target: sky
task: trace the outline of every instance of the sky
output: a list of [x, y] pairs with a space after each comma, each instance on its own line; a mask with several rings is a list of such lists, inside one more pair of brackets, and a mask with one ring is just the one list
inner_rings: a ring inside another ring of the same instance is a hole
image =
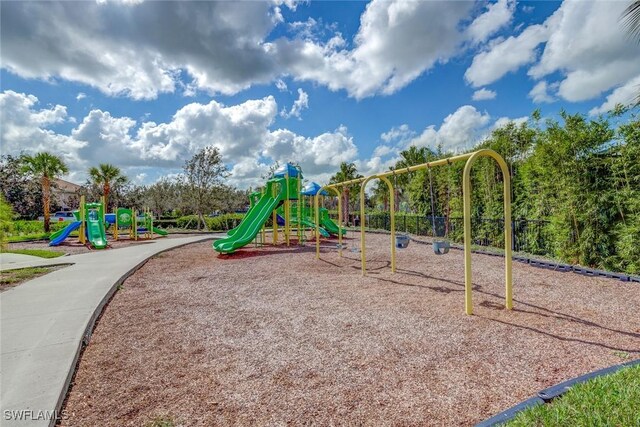
[[83, 184], [88, 167], [107, 162], [120, 167], [135, 184], [148, 184], [179, 173], [185, 161], [207, 144], [218, 147], [231, 174], [228, 183], [243, 188], [260, 185], [271, 164], [289, 161], [301, 164], [305, 178], [325, 184], [342, 162], [354, 162], [364, 176], [384, 170], [396, 162], [400, 151], [414, 145], [457, 152], [474, 146], [493, 129], [511, 121], [524, 122], [536, 108], [546, 117], [555, 117], [561, 109], [596, 117], [619, 103], [630, 104], [640, 85], [640, 47], [624, 31], [619, 19], [629, 1], [523, 1], [503, 0], [484, 2], [391, 0], [363, 2], [271, 0], [242, 2], [104, 0], [96, 1], [0, 1], [0, 141], [2, 155], [49, 151], [62, 157], [71, 170], [65, 179]]

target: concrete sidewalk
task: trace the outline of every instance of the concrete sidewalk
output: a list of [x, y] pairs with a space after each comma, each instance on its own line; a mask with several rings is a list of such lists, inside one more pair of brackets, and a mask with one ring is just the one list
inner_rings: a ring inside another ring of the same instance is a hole
[[70, 264], [68, 261], [69, 257], [64, 256], [55, 258], [45, 258], [34, 256], [21, 254], [7, 253], [0, 253], [0, 271], [4, 271], [32, 267], [37, 267], [52, 266]]
[[120, 249], [64, 257], [64, 264], [74, 264], [0, 293], [0, 377], [0, 426], [40, 426], [53, 425], [66, 395], [71, 380], [84, 342], [88, 341], [96, 319], [121, 282], [153, 255], [166, 250], [191, 243], [221, 237], [217, 235], [200, 236], [194, 237], [155, 240], [152, 244], [139, 245]]

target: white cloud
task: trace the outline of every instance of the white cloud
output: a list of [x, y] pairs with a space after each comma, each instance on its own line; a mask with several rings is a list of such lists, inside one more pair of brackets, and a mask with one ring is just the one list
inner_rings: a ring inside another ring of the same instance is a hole
[[22, 152], [33, 153], [41, 151], [48, 151], [60, 155], [66, 163], [73, 167], [80, 165], [80, 161], [75, 153], [85, 144], [68, 136], [58, 134], [46, 128], [50, 126], [64, 122], [67, 117], [66, 107], [59, 105], [46, 109], [36, 109], [39, 100], [34, 96], [8, 90], [0, 94], [0, 141], [3, 154], [11, 154], [16, 155]]
[[528, 14], [533, 12], [535, 9], [536, 8], [532, 5], [523, 5], [521, 9], [522, 9], [523, 12]]
[[299, 161], [308, 179], [328, 179], [342, 161], [354, 161], [357, 157], [358, 151], [346, 127], [342, 126], [335, 130], [312, 137], [303, 136], [286, 129], [271, 130], [278, 108], [273, 96], [228, 106], [212, 101], [207, 104], [191, 103], [178, 110], [167, 123], [158, 123], [148, 121], [140, 122], [128, 117], [115, 117], [109, 111], [91, 110], [68, 135], [56, 133], [48, 127], [62, 122], [67, 118], [66, 107], [58, 105], [50, 108], [37, 109], [38, 100], [35, 96], [6, 91], [0, 94], [0, 118], [3, 125], [0, 129], [0, 141], [4, 154], [18, 154], [22, 152], [51, 151], [62, 156], [72, 170], [71, 179], [81, 182], [86, 178], [85, 169], [100, 162], [109, 162], [119, 166], [133, 177], [149, 180], [176, 173], [188, 158], [204, 146], [211, 145], [218, 147], [233, 174], [228, 183], [245, 188], [262, 183], [260, 177], [273, 162]]
[[475, 101], [487, 100], [491, 100], [496, 98], [496, 92], [485, 88], [480, 88], [482, 89], [477, 90], [473, 93], [472, 98]]
[[499, 0], [494, 3], [489, 3], [486, 7], [487, 10], [473, 21], [467, 29], [468, 36], [473, 43], [482, 43], [502, 28], [511, 22], [515, 8], [515, 0]]
[[407, 124], [403, 124], [397, 127], [393, 127], [390, 131], [380, 134], [381, 139], [387, 143], [398, 142], [402, 142], [414, 137], [415, 136], [415, 132], [411, 130]]
[[25, 78], [48, 78], [57, 77], [94, 86], [109, 95], [125, 95], [135, 99], [153, 99], [160, 93], [174, 92], [180, 73], [186, 73], [198, 89], [229, 94], [234, 93], [254, 83], [270, 81], [276, 73], [272, 59], [263, 46], [263, 41], [276, 24], [270, 12], [273, 6], [266, 2], [153, 2], [126, 5], [116, 2], [97, 3], [93, 2], [1, 2], [2, 23], [1, 45], [4, 68]]
[[278, 90], [282, 92], [287, 91], [288, 88], [286, 83], [281, 79], [277, 79], [279, 80], [276, 80], [275, 84]]
[[384, 157], [394, 152], [393, 148], [387, 145], [380, 145], [375, 148], [373, 153], [373, 157]]
[[457, 27], [468, 16], [472, 5], [466, 2], [417, 2], [372, 0], [360, 18], [360, 27], [354, 41], [354, 50], [344, 50], [345, 41], [338, 33], [323, 45], [310, 40], [278, 41], [273, 46], [288, 64], [292, 74], [296, 79], [311, 80], [327, 85], [332, 90], [346, 89], [352, 97], [361, 98], [380, 93], [391, 94], [403, 87], [439, 62], [445, 62], [453, 55], [463, 38]]
[[80, 101], [81, 100], [86, 98], [86, 94], [82, 92], [79, 92], [76, 97], [76, 100]]
[[545, 25], [533, 25], [526, 28], [519, 36], [511, 36], [504, 40], [499, 40], [489, 44], [488, 49], [477, 54], [474, 58], [471, 65], [465, 73], [465, 79], [474, 87], [478, 87], [490, 84], [498, 80], [508, 73], [515, 71], [524, 65], [534, 62], [536, 59], [536, 47], [546, 40], [548, 29]]
[[516, 124], [517, 125], [519, 125], [528, 121], [530, 117], [526, 116], [522, 116], [524, 117], [513, 118], [505, 117], [501, 117], [496, 120], [493, 126], [494, 130], [495, 129], [501, 128], [512, 122]]
[[459, 108], [453, 113], [448, 115], [438, 129], [433, 125], [427, 127], [418, 137], [411, 140], [409, 145], [424, 146], [433, 149], [437, 149], [440, 145], [446, 151], [450, 150], [456, 152], [472, 147], [481, 137], [486, 132], [490, 117], [488, 113], [482, 113], [472, 106], [468, 105], [464, 105]]
[[591, 99], [614, 87], [627, 82], [640, 73], [640, 46], [627, 37], [620, 26], [619, 19], [627, 4], [623, 2], [595, 1], [587, 2], [577, 2], [567, 1], [554, 13], [557, 17], [556, 29], [551, 34], [538, 64], [532, 67], [529, 74], [535, 78], [541, 78], [559, 71], [565, 75], [559, 86], [558, 93], [562, 98], [573, 102]]
[[557, 89], [557, 84], [549, 85], [546, 81], [542, 80], [533, 87], [529, 93], [529, 97], [536, 103], [551, 103], [556, 101], [556, 99], [553, 95], [549, 94], [549, 89]]
[[300, 164], [306, 176], [313, 177], [329, 171], [334, 171], [343, 162], [353, 161], [357, 156], [358, 150], [346, 127], [342, 126], [332, 132], [326, 132], [315, 137], [304, 137], [286, 129], [278, 129], [269, 133], [262, 154], [263, 155], [281, 163], [289, 159], [293, 159]]
[[[438, 63], [443, 63], [456, 53], [465, 36], [460, 29], [474, 10], [470, 2], [417, 2], [372, 0], [360, 18], [360, 26], [349, 50], [346, 41], [333, 25], [321, 25], [314, 20], [292, 24], [296, 33], [293, 38], [281, 37], [268, 41], [268, 37], [283, 20], [280, 2], [133, 2], [125, 5], [119, 2], [0, 2], [3, 20], [1, 44], [4, 68], [25, 78], [60, 78], [93, 86], [109, 95], [130, 97], [134, 99], [154, 99], [160, 94], [183, 89], [186, 96], [193, 96], [199, 89], [210, 93], [234, 94], [254, 84], [269, 83], [283, 76], [301, 80], [310, 80], [326, 85], [333, 90], [343, 89], [356, 98], [395, 92]], [[493, 16], [500, 6], [493, 7], [486, 13]]]
[[640, 91], [640, 74], [625, 84], [615, 89], [612, 93], [608, 95], [604, 103], [588, 112], [591, 115], [603, 114], [613, 109], [616, 105], [620, 104], [624, 106], [627, 106], [634, 103], [639, 95]]
[[[557, 96], [572, 103], [592, 99], [613, 88], [623, 86], [640, 73], [640, 46], [627, 37], [620, 27], [619, 19], [626, 6], [626, 2], [594, 1], [565, 1], [542, 25], [530, 25], [520, 35], [492, 41], [486, 50], [476, 55], [465, 75], [466, 80], [475, 87], [491, 83], [527, 64], [533, 64], [527, 73], [536, 80], [559, 73], [561, 77], [557, 86]], [[551, 102], [552, 98], [546, 91], [552, 86], [538, 82], [529, 95], [537, 102]], [[536, 48], [544, 43], [541, 56]]]
[[303, 110], [308, 109], [308, 104], [309, 98], [307, 93], [303, 90], [299, 88], [298, 91], [298, 98], [293, 104], [291, 108], [288, 112], [283, 109], [281, 113], [280, 112], [281, 116], [285, 118], [296, 117], [301, 120], [301, 114]]

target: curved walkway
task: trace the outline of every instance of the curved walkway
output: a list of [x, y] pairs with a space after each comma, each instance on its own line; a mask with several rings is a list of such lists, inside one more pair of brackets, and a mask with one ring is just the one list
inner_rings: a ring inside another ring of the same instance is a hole
[[149, 244], [64, 257], [64, 263], [72, 265], [32, 280], [0, 294], [0, 410], [0, 426], [36, 426], [53, 425], [61, 407], [74, 372], [83, 344], [88, 341], [96, 319], [119, 285], [149, 258], [163, 251], [187, 244], [219, 237], [215, 235], [193, 237], [156, 240]]
[[69, 264], [73, 262], [68, 262], [69, 258], [65, 256], [54, 258], [44, 258], [22, 254], [6, 253], [0, 253], [0, 271], [5, 271], [33, 267], [56, 266]]

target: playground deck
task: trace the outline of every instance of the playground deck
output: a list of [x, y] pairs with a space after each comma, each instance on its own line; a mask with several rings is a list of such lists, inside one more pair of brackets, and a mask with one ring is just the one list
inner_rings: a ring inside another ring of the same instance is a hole
[[[341, 259], [334, 248], [316, 260], [313, 247], [247, 247], [232, 256], [218, 256], [208, 243], [195, 244], [159, 255], [128, 279], [106, 309], [81, 360], [66, 406], [62, 425], [141, 425], [162, 415], [181, 425], [276, 424], [471, 425], [528, 397], [543, 388], [578, 375], [640, 356], [640, 324], [636, 315], [640, 300], [638, 284], [539, 269], [514, 263], [514, 312], [503, 311], [503, 258], [473, 255], [474, 317], [463, 314], [463, 253], [453, 249], [447, 256], [434, 256], [430, 246], [413, 244], [398, 253], [398, 273], [389, 272], [388, 235], [368, 235], [367, 242], [369, 276], [361, 278], [359, 254], [345, 250]], [[334, 243], [323, 245], [326, 252]]]

